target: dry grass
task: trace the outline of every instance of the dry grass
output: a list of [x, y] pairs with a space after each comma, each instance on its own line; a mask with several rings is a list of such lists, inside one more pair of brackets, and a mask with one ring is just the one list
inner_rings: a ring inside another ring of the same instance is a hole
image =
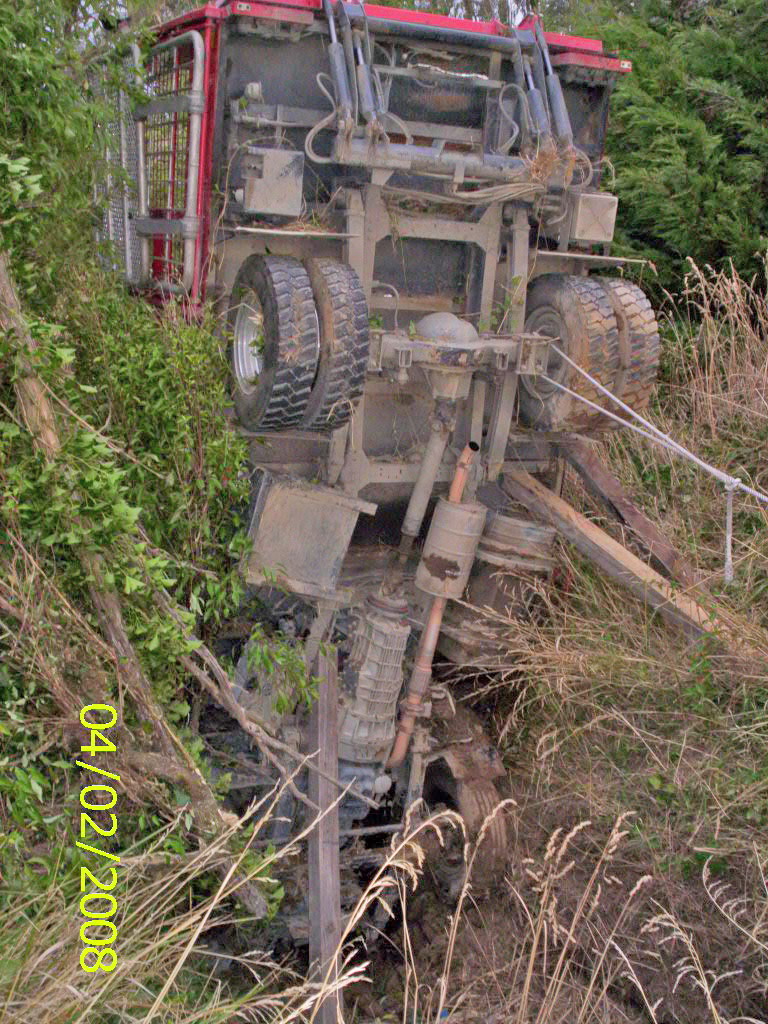
[[[449, 1020], [551, 1024], [568, 1021], [736, 1022], [765, 1020], [768, 1003], [768, 895], [765, 866], [768, 861], [768, 515], [753, 500], [738, 498], [735, 523], [736, 582], [726, 589], [722, 581], [725, 502], [722, 487], [667, 452], [625, 433], [610, 439], [607, 453], [613, 468], [642, 506], [699, 566], [709, 598], [757, 655], [746, 667], [705, 644], [693, 644], [665, 627], [634, 600], [563, 546], [555, 582], [540, 589], [548, 614], [541, 624], [476, 609], [492, 653], [476, 672], [463, 670], [464, 696], [492, 719], [510, 768], [515, 844], [511, 852], [507, 899], [475, 905], [468, 898], [459, 924], [434, 902], [409, 946], [422, 950], [418, 964], [423, 1020], [436, 1021], [435, 1008], [448, 1006]], [[768, 305], [765, 294], [732, 273], [692, 269], [682, 303], [666, 310], [664, 375], [651, 416], [657, 424], [711, 462], [765, 490], [768, 476]], [[570, 475], [566, 484], [569, 499], [616, 536], [622, 533]], [[568, 870], [561, 873], [558, 844], [567, 833]]]
[[[657, 425], [714, 464], [764, 492], [768, 489], [768, 296], [753, 282], [744, 282], [732, 268], [718, 272], [692, 266], [680, 301], [669, 300], [662, 319], [665, 336], [663, 375], [653, 415]], [[610, 441], [611, 464], [633, 492], [642, 494], [642, 501], [685, 550], [691, 551], [714, 587], [720, 587], [723, 562], [725, 498], [722, 486], [670, 453], [624, 433]], [[735, 501], [735, 543], [736, 585], [730, 593], [731, 603], [766, 624], [768, 605], [759, 599], [768, 593], [768, 507], [741, 495]]]
[[732, 267], [719, 271], [701, 268], [692, 263], [680, 302], [672, 303], [668, 321], [673, 331], [676, 351], [687, 356], [675, 369], [675, 415], [679, 418], [690, 409], [692, 431], [696, 433], [706, 428], [714, 438], [722, 428], [730, 433], [735, 418], [757, 427], [768, 418], [768, 297], [755, 281], [745, 282]]
[[[126, 849], [119, 875], [117, 929], [118, 968], [111, 972], [84, 973], [80, 965], [79, 877], [65, 870], [62, 850], [62, 883], [38, 896], [19, 895], [6, 899], [0, 921], [3, 972], [0, 978], [0, 1021], [5, 1024], [81, 1024], [99, 1021], [150, 1021], [187, 1022], [308, 1020], [322, 985], [308, 982], [287, 967], [279, 964], [258, 944], [241, 955], [228, 956], [227, 983], [217, 968], [218, 954], [207, 938], [229, 927], [248, 928], [248, 920], [236, 915], [231, 897], [235, 886], [257, 877], [261, 882], [279, 870], [279, 861], [292, 855], [303, 837], [264, 858], [253, 869], [245, 870], [247, 851], [271, 815], [280, 793], [276, 792], [233, 824], [230, 832], [194, 853], [176, 856], [163, 852], [163, 840], [179, 826], [179, 819], [170, 821], [144, 850]], [[227, 844], [236, 831], [251, 833], [237, 864], [241, 880], [237, 881], [234, 865], [220, 882], [216, 877], [222, 865], [228, 865]], [[349, 967], [334, 983], [344, 987], [359, 969]]]
[[[762, 1019], [748, 1014], [724, 1014], [720, 989], [738, 984], [741, 1004], [757, 1006], [764, 997], [765, 978], [749, 978], [741, 965], [720, 972], [707, 967], [694, 928], [664, 908], [652, 894], [657, 885], [650, 874], [626, 878], [622, 852], [631, 834], [631, 815], [625, 812], [600, 841], [598, 827], [588, 820], [578, 821], [567, 833], [562, 826], [549, 835], [536, 857], [522, 857], [492, 901], [477, 903], [472, 895], [472, 866], [478, 846], [466, 847], [467, 878], [455, 909], [448, 915], [423, 888], [414, 898], [398, 934], [402, 963], [384, 993], [355, 1006], [354, 1021], [400, 1021], [404, 1024], [435, 1024], [444, 1019], [459, 1024], [614, 1024], [643, 1021], [658, 1024], [670, 1019], [725, 1024]], [[738, 953], [742, 962], [764, 947], [766, 902], [765, 887], [761, 904], [750, 906], [712, 894], [719, 916], [740, 930], [744, 938]], [[711, 886], [711, 874], [705, 869], [704, 883]]]
[[[414, 886], [424, 871], [428, 834], [440, 837], [452, 818], [412, 819], [349, 919], [343, 941], [341, 975], [310, 982], [255, 947], [235, 957], [223, 975], [209, 937], [218, 929], [251, 927], [234, 918], [227, 881], [210, 883], [224, 857], [219, 842], [167, 864], [157, 836], [153, 847], [132, 851], [121, 908], [121, 971], [96, 979], [85, 977], [78, 964], [76, 895], [68, 881], [39, 897], [17, 895], [7, 901], [1, 918], [0, 1020], [36, 1024], [150, 1020], [174, 1022], [311, 1021], [330, 986], [347, 987], [348, 1020], [368, 1024], [372, 1019], [427, 1024], [618, 1024], [622, 1022], [729, 1024], [765, 1020], [768, 1001], [768, 635], [768, 518], [750, 499], [738, 499], [735, 528], [736, 582], [722, 587], [723, 496], [720, 487], [668, 454], [624, 433], [608, 441], [610, 463], [633, 495], [703, 570], [709, 591], [763, 659], [745, 673], [732, 661], [676, 635], [564, 547], [555, 583], [540, 589], [548, 614], [540, 624], [484, 611], [481, 625], [496, 651], [491, 664], [463, 679], [461, 692], [490, 718], [510, 769], [509, 817], [512, 836], [508, 873], [494, 899], [482, 903], [472, 891], [473, 846], [464, 848], [469, 873], [455, 908], [429, 885]], [[764, 294], [731, 273], [692, 270], [682, 306], [667, 311], [664, 377], [652, 415], [657, 424], [714, 463], [765, 489], [768, 484], [768, 308]], [[404, 905], [404, 922], [369, 959], [350, 959], [353, 929], [378, 903], [393, 904], [396, 895]], [[609, 525], [573, 478], [567, 479], [569, 497], [603, 525]], [[264, 869], [279, 875], [290, 848], [269, 859]], [[268, 805], [254, 812], [256, 836]]]

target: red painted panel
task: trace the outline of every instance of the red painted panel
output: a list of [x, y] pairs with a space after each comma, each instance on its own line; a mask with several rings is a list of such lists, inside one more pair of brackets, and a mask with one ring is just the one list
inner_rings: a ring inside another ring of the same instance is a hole
[[308, 25], [313, 23], [314, 15], [311, 10], [299, 8], [293, 5], [290, 0], [286, 3], [266, 3], [261, 0], [234, 0], [229, 9], [232, 14], [239, 15], [250, 15], [263, 19]]
[[229, 16], [228, 10], [213, 4], [206, 5], [188, 12], [163, 24], [158, 32], [158, 39], [177, 34], [177, 30], [193, 28], [207, 19], [222, 19]]
[[453, 29], [468, 32], [490, 35], [503, 35], [508, 34], [501, 22], [495, 19], [487, 22], [470, 20], [435, 14], [372, 4], [365, 4], [365, 12], [372, 17], [401, 22]]
[[571, 51], [563, 53], [553, 54], [551, 60], [553, 67], [566, 66], [576, 66], [604, 70], [621, 74], [632, 72], [632, 61], [602, 55]]
[[[603, 43], [599, 40], [573, 36], [545, 31], [545, 38], [549, 46], [558, 49], [565, 49], [573, 51], [584, 51], [594, 53], [603, 53]], [[533, 15], [529, 15], [519, 24], [518, 28], [532, 30], [538, 18]]]
[[[160, 31], [163, 36], [183, 27], [189, 27], [207, 18], [224, 18], [238, 13], [238, 8], [246, 7], [245, 13], [258, 17], [275, 19], [278, 8], [289, 8], [311, 12], [322, 10], [322, 0], [281, 0], [276, 4], [270, 0], [219, 0], [219, 4], [209, 4], [181, 16], [165, 24]], [[501, 36], [510, 34], [508, 28], [496, 19], [489, 21], [478, 21], [366, 3], [365, 10], [370, 16], [392, 21], [453, 29], [470, 33]], [[556, 50], [602, 54], [604, 45], [598, 40], [545, 31], [545, 37], [550, 47]], [[523, 29], [532, 29], [537, 16], [529, 15], [518, 26]], [[300, 23], [307, 23], [303, 17]]]

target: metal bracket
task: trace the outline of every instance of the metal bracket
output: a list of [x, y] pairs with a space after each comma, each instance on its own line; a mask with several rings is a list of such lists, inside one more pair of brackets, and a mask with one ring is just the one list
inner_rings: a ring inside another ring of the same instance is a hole
[[149, 237], [160, 234], [170, 236], [179, 236], [185, 239], [196, 239], [199, 230], [200, 222], [198, 217], [185, 216], [177, 219], [142, 217], [133, 218], [134, 227], [137, 234], [142, 237]]
[[155, 114], [177, 114], [181, 113], [202, 114], [205, 108], [205, 96], [202, 91], [196, 90], [182, 95], [160, 97], [144, 104], [140, 104], [135, 107], [133, 113], [134, 120], [142, 121]]
[[549, 358], [550, 339], [542, 336], [534, 335], [522, 335], [520, 338], [516, 369], [519, 374], [529, 376], [535, 376], [546, 372]]

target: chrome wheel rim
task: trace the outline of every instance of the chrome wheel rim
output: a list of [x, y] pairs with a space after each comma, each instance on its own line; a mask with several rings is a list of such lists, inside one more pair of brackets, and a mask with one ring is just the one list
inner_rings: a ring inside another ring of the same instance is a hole
[[233, 343], [233, 370], [236, 382], [240, 390], [246, 394], [252, 394], [258, 389], [258, 379], [264, 368], [264, 320], [261, 305], [252, 291], [242, 301], [238, 309], [235, 321]]

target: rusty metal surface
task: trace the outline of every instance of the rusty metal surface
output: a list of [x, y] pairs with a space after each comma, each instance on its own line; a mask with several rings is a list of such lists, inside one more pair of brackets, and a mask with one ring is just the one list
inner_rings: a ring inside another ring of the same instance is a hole
[[544, 573], [550, 572], [554, 566], [553, 547], [556, 531], [551, 527], [533, 522], [529, 519], [493, 512], [488, 517], [487, 525], [477, 550], [477, 558], [485, 563], [502, 568]]
[[467, 782], [498, 779], [506, 774], [501, 757], [478, 716], [465, 707], [445, 697], [432, 695], [432, 723], [433, 745], [429, 760], [443, 759], [448, 762], [455, 778], [460, 781]]
[[251, 584], [276, 583], [295, 593], [314, 598], [332, 598], [336, 596], [339, 574], [359, 513], [375, 513], [376, 506], [334, 490], [287, 477], [279, 477], [262, 470], [249, 528], [252, 545], [243, 567], [246, 580]]
[[476, 548], [485, 523], [487, 508], [475, 502], [460, 503], [447, 501], [441, 498], [437, 503], [416, 575], [416, 585], [419, 589], [436, 597], [458, 598], [462, 596], [474, 561]]
[[[502, 799], [494, 780], [503, 778], [506, 774], [501, 758], [478, 717], [467, 708], [447, 700], [435, 699], [433, 703], [433, 734], [436, 745], [427, 760], [434, 766], [444, 762], [450, 773], [450, 782], [445, 786], [464, 821], [467, 837], [477, 848], [471, 856], [469, 879], [476, 894], [488, 893], [502, 881], [508, 858], [508, 830], [506, 808], [498, 809]], [[466, 879], [467, 866], [462, 846], [460, 856], [452, 856], [448, 846], [446, 879], [454, 889]]]

